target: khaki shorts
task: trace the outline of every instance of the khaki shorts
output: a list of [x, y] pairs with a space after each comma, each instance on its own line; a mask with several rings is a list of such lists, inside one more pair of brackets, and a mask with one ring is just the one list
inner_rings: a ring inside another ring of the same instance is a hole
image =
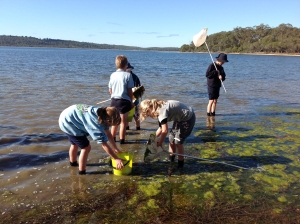
[[169, 136], [169, 142], [172, 143], [179, 144], [183, 144], [185, 140], [191, 133], [195, 124], [196, 118], [194, 112], [192, 116], [189, 120], [180, 122], [174, 122], [171, 130]]

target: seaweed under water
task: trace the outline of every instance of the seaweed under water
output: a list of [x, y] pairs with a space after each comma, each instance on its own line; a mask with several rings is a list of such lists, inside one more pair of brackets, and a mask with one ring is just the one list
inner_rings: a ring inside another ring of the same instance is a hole
[[[176, 170], [176, 164], [170, 164], [163, 156], [150, 163], [134, 162], [131, 176], [123, 177], [109, 181], [96, 178], [89, 184], [91, 190], [81, 189], [66, 195], [63, 195], [61, 199], [36, 206], [12, 210], [1, 215], [1, 223], [143, 223], [300, 223], [300, 147], [300, 122], [299, 124], [300, 110], [274, 107], [264, 109], [260, 115], [255, 117], [241, 120], [219, 121], [215, 120], [213, 126], [211, 122], [206, 128], [198, 129], [193, 133], [195, 138], [202, 142], [187, 142], [185, 146], [185, 153], [195, 157], [204, 158], [244, 167], [248, 169], [240, 169], [228, 165], [195, 159], [186, 158], [184, 170]], [[2, 200], [14, 200], [14, 195], [6, 191], [1, 191]], [[172, 172], [168, 173], [171, 168]]]

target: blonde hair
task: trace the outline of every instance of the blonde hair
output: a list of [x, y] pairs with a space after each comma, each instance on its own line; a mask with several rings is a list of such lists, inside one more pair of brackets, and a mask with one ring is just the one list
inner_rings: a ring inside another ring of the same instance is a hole
[[126, 56], [122, 55], [118, 55], [115, 60], [115, 64], [118, 69], [126, 69], [128, 64], [128, 61]]
[[121, 118], [118, 110], [114, 107], [102, 107], [97, 110], [98, 119], [99, 123], [107, 123], [113, 126], [119, 125], [121, 122]]
[[[146, 99], [142, 101], [139, 106], [140, 116], [140, 121], [142, 121], [146, 119], [149, 116], [153, 118], [157, 118], [159, 114], [158, 108], [159, 110], [165, 102], [166, 101], [154, 99]], [[149, 109], [152, 109], [151, 114], [149, 114]]]

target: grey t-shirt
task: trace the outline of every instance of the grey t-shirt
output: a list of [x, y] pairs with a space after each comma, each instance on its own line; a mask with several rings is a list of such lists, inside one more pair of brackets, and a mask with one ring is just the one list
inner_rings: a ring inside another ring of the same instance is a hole
[[167, 118], [167, 122], [172, 121], [180, 122], [189, 120], [192, 117], [193, 113], [193, 109], [190, 107], [178, 101], [172, 100], [167, 100], [159, 110], [159, 112], [158, 121], [161, 122], [165, 119]]

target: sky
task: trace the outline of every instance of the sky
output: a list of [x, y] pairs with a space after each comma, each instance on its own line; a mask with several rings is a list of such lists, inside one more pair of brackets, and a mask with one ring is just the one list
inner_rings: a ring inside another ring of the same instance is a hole
[[207, 35], [225, 31], [231, 31], [237, 27], [245, 28], [258, 26], [262, 24], [275, 28], [281, 24], [290, 24], [294, 27], [300, 28], [300, 0], [254, 0], [248, 1], [236, 0], [120, 0], [0, 0], [0, 35], [27, 36], [39, 38], [46, 38], [105, 44], [121, 45], [143, 47], [180, 47], [184, 44], [190, 44], [194, 35], [206, 27], [208, 28]]

